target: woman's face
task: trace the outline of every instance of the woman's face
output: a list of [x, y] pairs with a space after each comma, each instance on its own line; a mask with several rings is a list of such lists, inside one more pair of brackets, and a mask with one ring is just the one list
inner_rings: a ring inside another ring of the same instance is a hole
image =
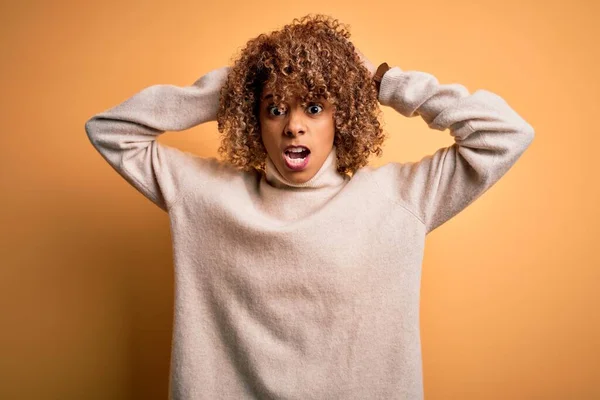
[[[271, 90], [262, 89], [259, 117], [262, 139], [269, 156], [282, 176], [292, 183], [304, 183], [310, 179], [317, 173], [332, 150], [335, 130], [333, 115], [333, 105], [324, 99], [320, 99], [304, 104], [297, 98], [288, 103], [274, 104]], [[288, 146], [302, 146], [308, 149], [309, 153], [305, 151], [301, 153], [290, 153]]]

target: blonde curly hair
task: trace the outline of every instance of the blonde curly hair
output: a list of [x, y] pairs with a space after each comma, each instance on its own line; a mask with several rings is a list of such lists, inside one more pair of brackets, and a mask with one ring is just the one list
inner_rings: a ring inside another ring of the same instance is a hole
[[376, 89], [372, 81], [370, 73], [362, 63], [352, 43], [348, 40], [350, 34], [346, 26], [329, 16], [309, 14], [269, 34], [262, 34], [248, 42], [236, 60], [220, 93], [221, 99], [217, 116], [218, 129], [221, 134], [221, 144], [217, 152], [235, 166], [243, 170], [265, 169], [267, 153], [261, 138], [259, 111], [262, 89], [266, 86], [276, 94], [276, 99], [281, 100], [296, 95], [303, 99], [326, 98], [334, 107], [334, 145], [336, 149], [338, 172], [354, 174], [361, 167], [367, 165], [370, 154], [381, 156], [385, 136], [379, 120], [380, 112]]

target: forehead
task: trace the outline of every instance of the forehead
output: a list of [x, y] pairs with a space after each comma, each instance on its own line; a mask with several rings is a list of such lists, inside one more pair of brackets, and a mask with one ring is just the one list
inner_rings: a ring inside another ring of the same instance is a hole
[[[270, 90], [264, 89], [261, 95], [261, 102], [274, 101], [286, 101], [290, 96], [282, 97], [284, 96], [274, 94], [274, 92]], [[293, 94], [292, 97], [294, 100], [301, 101], [309, 101], [317, 99], [324, 101], [328, 101], [325, 97], [321, 96], [313, 97], [304, 96], [297, 94]]]
[[306, 100], [309, 95], [309, 90], [300, 80], [287, 78], [279, 77], [276, 82], [265, 83], [261, 92], [261, 101], [284, 101], [287, 99], [293, 99]]
[[274, 97], [272, 92], [265, 90], [263, 90], [263, 92], [261, 96], [261, 100], [263, 101], [267, 101], [268, 100], [273, 99], [273, 96]]

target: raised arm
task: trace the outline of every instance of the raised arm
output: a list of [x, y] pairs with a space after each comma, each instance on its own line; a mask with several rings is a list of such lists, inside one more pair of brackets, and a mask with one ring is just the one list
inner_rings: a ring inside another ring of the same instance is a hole
[[400, 163], [389, 163], [377, 169], [378, 180], [383, 190], [412, 212], [425, 226], [427, 234], [457, 214], [480, 196], [500, 179], [514, 164], [531, 143], [534, 137], [534, 129], [499, 96], [486, 90], [478, 90], [471, 94], [462, 84], [442, 84], [431, 74], [418, 71], [403, 71], [397, 66], [387, 71], [383, 77], [378, 99], [382, 105], [389, 106], [406, 117], [421, 116], [430, 128], [442, 131], [449, 129], [455, 144], [442, 148], [416, 162]]
[[92, 144], [109, 164], [124, 178], [139, 191], [166, 212], [178, 200], [185, 185], [186, 172], [192, 164], [201, 161], [197, 156], [159, 143], [156, 138], [166, 131], [181, 131], [205, 122], [216, 120], [219, 103], [220, 90], [227, 77], [230, 67], [223, 67], [209, 72], [190, 85], [185, 87], [163, 84], [147, 87], [118, 105], [95, 115], [86, 122], [85, 129]]

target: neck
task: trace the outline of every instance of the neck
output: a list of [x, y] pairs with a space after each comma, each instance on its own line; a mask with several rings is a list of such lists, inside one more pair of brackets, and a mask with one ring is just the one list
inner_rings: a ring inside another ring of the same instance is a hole
[[313, 177], [307, 181], [302, 183], [293, 183], [288, 180], [279, 172], [269, 156], [267, 156], [266, 168], [265, 169], [266, 179], [269, 184], [278, 188], [310, 188], [314, 189], [319, 188], [334, 187], [342, 185], [347, 177], [346, 175], [342, 174], [337, 171], [337, 164], [336, 149], [334, 145], [333, 148], [321, 167]]

